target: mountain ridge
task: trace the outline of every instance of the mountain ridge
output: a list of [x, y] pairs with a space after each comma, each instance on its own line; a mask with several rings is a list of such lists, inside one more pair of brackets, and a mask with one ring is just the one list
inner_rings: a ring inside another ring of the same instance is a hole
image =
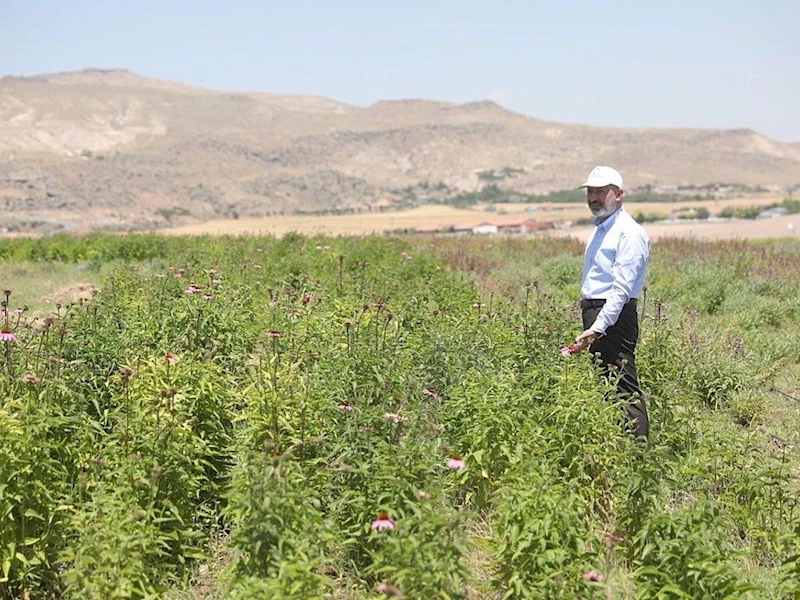
[[800, 182], [800, 144], [783, 144], [750, 129], [622, 128], [551, 122], [516, 113], [490, 100], [456, 103], [422, 99], [389, 99], [361, 107], [320, 96], [277, 95], [264, 92], [225, 92], [146, 77], [125, 69], [88, 69], [79, 71], [0, 79], [0, 202], [7, 215], [17, 218], [41, 216], [59, 220], [77, 219], [91, 227], [126, 229], [162, 227], [177, 223], [282, 213], [368, 209], [372, 206], [400, 206], [409, 199], [401, 191], [422, 184], [441, 184], [454, 193], [474, 191], [486, 184], [478, 174], [511, 168], [515, 175], [495, 183], [522, 193], [542, 193], [572, 187], [595, 164], [615, 164], [631, 186], [723, 182], [750, 185], [794, 185]]

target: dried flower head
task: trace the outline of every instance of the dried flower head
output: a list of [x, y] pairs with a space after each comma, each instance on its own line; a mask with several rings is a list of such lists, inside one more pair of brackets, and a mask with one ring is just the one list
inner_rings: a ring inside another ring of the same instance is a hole
[[377, 592], [382, 593], [388, 596], [399, 598], [403, 598], [404, 596], [403, 592], [396, 586], [392, 584], [385, 582], [381, 582], [376, 588]]
[[396, 413], [385, 413], [381, 416], [388, 421], [398, 424], [406, 422], [408, 419]]

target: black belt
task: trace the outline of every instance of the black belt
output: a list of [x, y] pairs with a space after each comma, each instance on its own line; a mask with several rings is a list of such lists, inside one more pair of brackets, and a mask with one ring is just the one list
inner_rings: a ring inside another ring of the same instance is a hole
[[[580, 299], [580, 309], [587, 309], [600, 308], [606, 303], [606, 299]], [[636, 308], [637, 302], [637, 298], [632, 298], [625, 304]]]

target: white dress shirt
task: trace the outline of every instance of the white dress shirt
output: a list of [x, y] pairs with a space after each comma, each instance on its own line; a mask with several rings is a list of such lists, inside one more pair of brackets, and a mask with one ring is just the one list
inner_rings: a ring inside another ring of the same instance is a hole
[[585, 299], [605, 299], [606, 302], [590, 329], [599, 334], [604, 334], [609, 327], [616, 323], [625, 304], [629, 299], [638, 297], [642, 290], [649, 258], [650, 240], [644, 229], [621, 207], [602, 222], [595, 221], [596, 227], [587, 244], [582, 279], [581, 296]]

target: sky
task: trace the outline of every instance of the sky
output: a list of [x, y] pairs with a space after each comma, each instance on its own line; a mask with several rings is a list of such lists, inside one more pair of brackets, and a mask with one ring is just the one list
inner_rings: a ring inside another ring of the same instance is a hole
[[782, 142], [800, 142], [800, 0], [676, 0], [656, 3], [646, 0], [493, 0], [394, 0], [193, 0], [0, 0], [0, 75], [26, 76], [87, 68], [125, 68], [143, 75], [218, 90], [320, 95], [363, 107], [382, 99], [420, 98], [461, 103], [489, 99], [521, 114], [548, 121], [619, 127], [750, 128]]

